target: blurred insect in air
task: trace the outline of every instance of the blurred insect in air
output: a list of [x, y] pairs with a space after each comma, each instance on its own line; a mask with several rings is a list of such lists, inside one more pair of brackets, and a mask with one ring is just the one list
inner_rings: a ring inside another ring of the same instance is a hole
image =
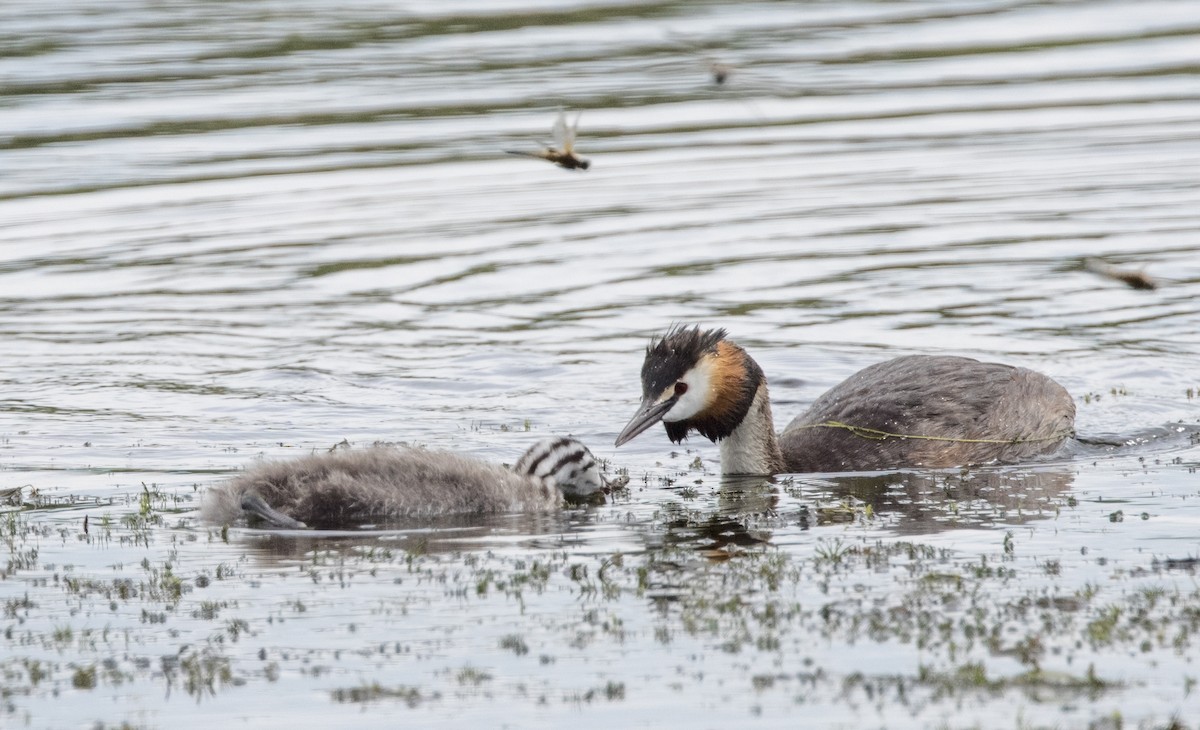
[[1083, 269], [1100, 276], [1121, 282], [1132, 288], [1142, 290], [1153, 290], [1158, 287], [1158, 283], [1143, 271], [1118, 268], [1096, 259], [1085, 259], [1083, 263]]
[[717, 61], [709, 61], [708, 67], [713, 83], [718, 86], [724, 85], [728, 78], [733, 73], [734, 67], [728, 64]]
[[539, 158], [549, 161], [565, 169], [573, 169], [587, 170], [590, 165], [590, 160], [577, 156], [574, 151], [574, 147], [579, 120], [582, 112], [578, 113], [575, 118], [574, 123], [568, 126], [564, 110], [560, 109], [553, 127], [554, 146], [546, 148], [538, 152], [530, 152], [511, 150], [504, 150], [509, 154]]

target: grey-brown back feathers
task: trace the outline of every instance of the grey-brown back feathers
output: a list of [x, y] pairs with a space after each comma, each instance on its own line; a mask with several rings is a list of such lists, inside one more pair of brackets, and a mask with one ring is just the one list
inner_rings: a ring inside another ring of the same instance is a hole
[[[789, 424], [780, 438], [789, 471], [799, 472], [889, 469], [903, 467], [947, 467], [994, 462], [1013, 463], [1052, 453], [1073, 434], [1075, 406], [1068, 392], [1049, 377], [1028, 369], [960, 357], [909, 355], [868, 366], [825, 393]], [[843, 424], [871, 431], [865, 438], [863, 432], [827, 424]]]

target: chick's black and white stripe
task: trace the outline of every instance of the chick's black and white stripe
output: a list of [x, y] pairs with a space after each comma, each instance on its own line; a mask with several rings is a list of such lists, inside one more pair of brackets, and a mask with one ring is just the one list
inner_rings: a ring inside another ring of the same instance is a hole
[[548, 487], [559, 489], [568, 496], [582, 496], [598, 490], [602, 485], [597, 462], [589, 449], [580, 442], [570, 437], [560, 437], [539, 441], [524, 454], [512, 468], [515, 473], [530, 476], [540, 481]]

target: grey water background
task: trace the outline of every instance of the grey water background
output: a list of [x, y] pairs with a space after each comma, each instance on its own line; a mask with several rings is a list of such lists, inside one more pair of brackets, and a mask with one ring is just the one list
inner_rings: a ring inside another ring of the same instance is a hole
[[[722, 651], [723, 639], [681, 629], [663, 601], [628, 594], [597, 606], [553, 581], [536, 608], [492, 592], [474, 602], [437, 587], [462, 577], [474, 592], [488, 560], [597, 564], [679, 543], [705, 557], [684, 563], [674, 585], [704, 582], [731, 534], [800, 562], [833, 546], [916, 540], [961, 559], [1010, 559], [1019, 584], [1121, 597], [1144, 589], [1194, 591], [1193, 573], [1153, 567], [1199, 554], [1200, 384], [1200, 18], [1194, 2], [325, 3], [316, 2], [4, 2], [0, 22], [0, 488], [23, 487], [24, 506], [10, 508], [3, 671], [5, 726], [202, 726], [221, 716], [256, 726], [327, 725], [348, 712], [356, 725], [676, 725], [820, 723], [844, 727], [1084, 726], [1120, 715], [1131, 724], [1200, 719], [1195, 645], [1094, 649], [1071, 665], [1069, 645], [1046, 653], [1045, 665], [1080, 676], [1089, 664], [1120, 687], [1084, 698], [998, 689], [911, 702], [852, 694], [849, 677], [917, 676], [916, 665], [959, 660], [900, 640], [800, 632], [786, 647]], [[954, 474], [801, 477], [746, 489], [720, 481], [716, 448], [696, 438], [677, 448], [656, 430], [615, 451], [610, 444], [639, 401], [638, 371], [647, 338], [678, 322], [726, 327], [767, 371], [779, 425], [853, 370], [903, 352], [948, 352], [1020, 364], [1052, 374], [1077, 398], [1079, 433], [1123, 446], [1077, 446], [1059, 462], [987, 472], [970, 498], [939, 499]], [[320, 582], [317, 567], [372, 548], [334, 536], [289, 541], [239, 529], [222, 541], [193, 514], [201, 491], [258, 456], [285, 457], [346, 442], [406, 441], [510, 462], [537, 436], [571, 432], [632, 478], [629, 496], [552, 521], [520, 519], [376, 534], [364, 544], [441, 555], [442, 582], [405, 581], [403, 560]], [[160, 615], [61, 587], [68, 577], [109, 584], [168, 564], [190, 589]], [[581, 174], [502, 151], [540, 148], [560, 107], [581, 114], [578, 150], [593, 166]], [[167, 661], [200, 646], [223, 660], [228, 674], [213, 693], [184, 691]], [[333, 702], [330, 692], [373, 682], [422, 688], [422, 701]], [[1086, 256], [1150, 273], [1161, 287], [1138, 292], [1081, 270]], [[892, 575], [871, 570], [843, 577], [845, 590], [887, 605]], [[130, 520], [151, 490], [172, 516], [149, 525]], [[857, 520], [817, 519], [816, 505], [850, 499]], [[993, 675], [1015, 674], [1010, 657], [981, 653]], [[107, 542], [81, 532], [83, 515], [113, 531]], [[577, 643], [578, 623], [620, 639]], [[190, 588], [225, 565], [238, 578]], [[72, 682], [86, 666], [101, 668], [95, 687]], [[796, 589], [800, 606], [826, 601], [813, 587]], [[710, 78], [714, 61], [733, 68], [723, 85]], [[524, 630], [534, 652], [509, 651]]]

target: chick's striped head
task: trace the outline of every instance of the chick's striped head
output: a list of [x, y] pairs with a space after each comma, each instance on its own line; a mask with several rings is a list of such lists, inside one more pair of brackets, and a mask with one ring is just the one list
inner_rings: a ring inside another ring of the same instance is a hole
[[538, 440], [512, 467], [516, 473], [530, 476], [562, 491], [565, 496], [580, 497], [593, 494], [604, 486], [597, 461], [588, 448], [579, 441], [571, 437], [554, 437]]

